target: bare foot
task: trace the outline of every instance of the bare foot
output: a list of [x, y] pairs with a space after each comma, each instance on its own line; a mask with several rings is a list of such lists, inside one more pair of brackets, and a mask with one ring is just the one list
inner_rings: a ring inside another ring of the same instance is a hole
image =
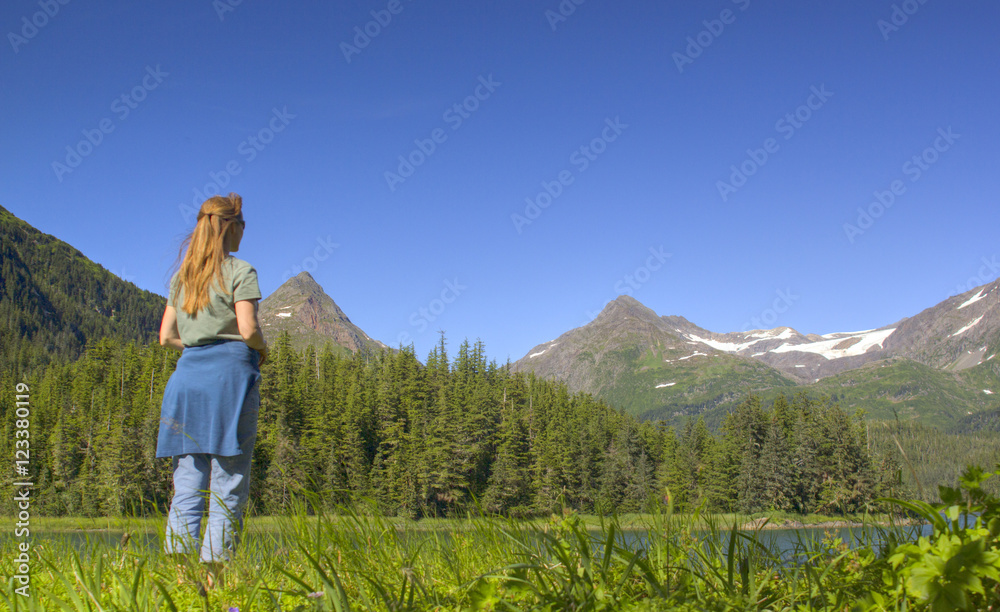
[[207, 563], [206, 566], [207, 572], [206, 583], [207, 589], [214, 589], [221, 583], [224, 566], [220, 563]]
[[184, 585], [186, 581], [186, 570], [185, 566], [181, 563], [175, 563], [175, 569], [177, 573], [177, 582], [178, 586]]

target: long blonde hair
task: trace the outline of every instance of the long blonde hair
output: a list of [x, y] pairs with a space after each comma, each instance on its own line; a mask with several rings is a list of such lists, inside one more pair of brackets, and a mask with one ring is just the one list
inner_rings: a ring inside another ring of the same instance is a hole
[[224, 239], [234, 223], [238, 222], [242, 209], [242, 199], [238, 194], [230, 193], [228, 197], [214, 196], [203, 203], [198, 214], [197, 223], [191, 234], [187, 236], [181, 245], [178, 260], [182, 262], [179, 267], [177, 278], [178, 289], [183, 289], [184, 297], [182, 308], [187, 314], [194, 315], [208, 305], [210, 301], [209, 288], [214, 283], [222, 290], [222, 264], [226, 256], [224, 248]]

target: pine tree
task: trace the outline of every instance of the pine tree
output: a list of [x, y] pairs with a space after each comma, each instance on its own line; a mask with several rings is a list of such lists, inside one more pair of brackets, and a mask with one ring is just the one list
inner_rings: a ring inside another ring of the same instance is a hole
[[483, 497], [483, 506], [487, 511], [501, 514], [524, 515], [529, 514], [528, 505], [530, 501], [530, 479], [528, 469], [529, 456], [527, 430], [518, 411], [518, 400], [514, 398], [520, 379], [511, 382], [511, 398], [509, 402], [506, 386], [502, 403], [496, 455], [488, 481], [488, 487]]

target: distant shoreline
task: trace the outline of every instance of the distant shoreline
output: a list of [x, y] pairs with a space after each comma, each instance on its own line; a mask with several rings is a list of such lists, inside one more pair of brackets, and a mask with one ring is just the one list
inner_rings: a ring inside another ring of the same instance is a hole
[[795, 530], [818, 529], [836, 529], [870, 527], [890, 527], [897, 526], [908, 527], [922, 525], [928, 523], [916, 519], [898, 518], [890, 522], [879, 520], [867, 522], [860, 522], [844, 520], [833, 520], [807, 524], [793, 520], [784, 520], [780, 522], [769, 521], [765, 523], [765, 518], [750, 521], [739, 526], [739, 530]]
[[[672, 520], [674, 526], [679, 522], [689, 524], [696, 529], [708, 529], [712, 523], [719, 531], [732, 531], [734, 523], [740, 531], [766, 531], [828, 529], [849, 529], [867, 527], [909, 527], [926, 524], [925, 521], [898, 516], [876, 515], [863, 519], [857, 516], [844, 518], [816, 515], [805, 515], [799, 518], [787, 515], [776, 517], [752, 517], [731, 514], [707, 515], [674, 514]], [[33, 532], [40, 534], [64, 533], [154, 533], [161, 528], [165, 517], [94, 517], [40, 517], [33, 521]], [[400, 530], [426, 531], [445, 530], [460, 531], [471, 527], [469, 518], [428, 518], [415, 520], [387, 517], [382, 520]], [[291, 515], [247, 517], [248, 533], [274, 531], [283, 522], [291, 520], [317, 521], [317, 516], [303, 517]], [[652, 527], [655, 517], [651, 514], [628, 514], [618, 517], [619, 528], [623, 530], [640, 530]], [[534, 524], [542, 529], [557, 516], [522, 519], [484, 518], [503, 522], [511, 520], [520, 525]], [[594, 515], [577, 515], [589, 531], [600, 527], [602, 523], [607, 524], [611, 518]], [[349, 521], [348, 516], [328, 515], [323, 519], [334, 522]], [[485, 519], [473, 518], [473, 522]]]

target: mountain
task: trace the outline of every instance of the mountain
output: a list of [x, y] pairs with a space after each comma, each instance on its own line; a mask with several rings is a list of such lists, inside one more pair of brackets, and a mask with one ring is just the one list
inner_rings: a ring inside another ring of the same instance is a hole
[[863, 409], [873, 417], [917, 420], [943, 428], [955, 427], [964, 417], [999, 406], [993, 391], [1000, 392], [1000, 364], [993, 360], [1000, 348], [1000, 282], [994, 282], [947, 300], [912, 317], [872, 330], [819, 335], [802, 333], [788, 327], [715, 334], [679, 316], [659, 316], [633, 298], [624, 295], [610, 303], [593, 322], [536, 347], [513, 365], [515, 369], [566, 381], [572, 390], [590, 392], [635, 415], [674, 422], [687, 415], [702, 414], [710, 424], [719, 424], [724, 414], [750, 390], [765, 397], [800, 392], [837, 397], [846, 408]]
[[562, 380], [573, 390], [592, 393], [633, 414], [642, 415], [654, 409], [663, 409], [659, 416], [668, 420], [706, 412], [723, 402], [738, 401], [750, 390], [794, 387], [795, 381], [768, 365], [752, 359], [727, 353], [690, 340], [677, 332], [677, 324], [690, 324], [680, 317], [661, 317], [630, 296], [622, 296], [607, 305], [591, 323], [566, 333], [555, 340], [537, 346], [513, 366], [518, 371], [533, 370], [537, 376]]
[[260, 303], [259, 314], [265, 337], [270, 342], [275, 341], [281, 332], [288, 331], [294, 347], [300, 350], [311, 343], [319, 350], [327, 342], [332, 342], [340, 353], [347, 354], [360, 350], [377, 351], [388, 347], [384, 344], [371, 338], [351, 321], [308, 272], [302, 272], [285, 283]]
[[157, 338], [161, 318], [166, 301], [163, 297], [141, 289], [115, 275], [87, 258], [78, 250], [53, 236], [44, 234], [0, 206], [0, 322], [0, 372], [12, 367], [24, 369], [56, 359], [71, 360], [79, 356], [89, 342], [106, 337], [115, 337], [144, 344]]

